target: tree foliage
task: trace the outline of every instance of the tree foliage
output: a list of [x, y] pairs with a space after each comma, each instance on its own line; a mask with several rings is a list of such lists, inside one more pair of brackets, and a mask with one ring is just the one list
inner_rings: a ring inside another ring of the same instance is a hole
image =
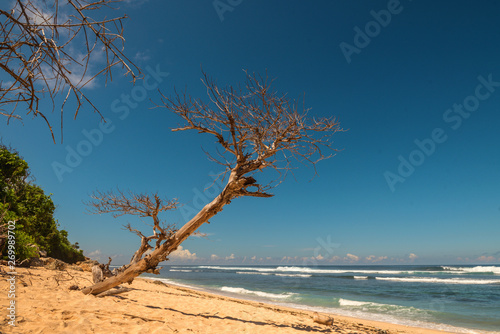
[[[8, 221], [16, 221], [16, 228], [15, 232], [16, 240], [16, 259], [20, 261], [26, 258], [38, 255], [38, 250], [46, 251], [48, 256], [56, 258], [71, 263], [85, 259], [83, 253], [68, 241], [68, 231], [58, 229], [58, 224], [53, 216], [55, 208], [53, 201], [40, 187], [31, 182], [29, 168], [27, 162], [22, 159], [17, 152], [10, 150], [4, 146], [0, 146], [0, 201], [1, 235], [4, 235]], [[2, 251], [4, 246], [0, 239], [0, 254], [5, 254]]]

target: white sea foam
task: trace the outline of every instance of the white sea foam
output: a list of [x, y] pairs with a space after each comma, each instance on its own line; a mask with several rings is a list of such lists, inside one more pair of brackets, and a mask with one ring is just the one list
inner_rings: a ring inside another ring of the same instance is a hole
[[263, 275], [272, 275], [286, 277], [310, 277], [313, 275], [307, 274], [282, 274], [278, 273], [274, 274], [269, 272], [259, 272], [241, 271], [237, 271], [236, 274], [244, 274]]
[[168, 271], [177, 272], [192, 272], [193, 270], [177, 269], [171, 269]]
[[[343, 315], [363, 319], [380, 321], [408, 326], [426, 328], [440, 330], [455, 333], [479, 334], [479, 331], [456, 327], [454, 326], [425, 321], [426, 315], [428, 311], [422, 310], [416, 308], [393, 305], [359, 301], [355, 301], [346, 299], [339, 299], [339, 304], [344, 307], [338, 308], [311, 307], [302, 305], [282, 303], [281, 305], [318, 312]], [[412, 313], [417, 315], [420, 320], [415, 320], [405, 319], [399, 316], [402, 313]], [[498, 332], [491, 332], [481, 331], [481, 333], [488, 333], [495, 334]], [[392, 314], [385, 312], [388, 309], [392, 309]], [[377, 312], [376, 309], [382, 309], [382, 313]]]
[[404, 306], [398, 305], [386, 304], [371, 302], [361, 301], [357, 301], [340, 298], [338, 302], [341, 308], [345, 308], [353, 310], [357, 310], [367, 312], [373, 312], [381, 314], [388, 313], [393, 315], [402, 316], [415, 316], [419, 317], [424, 318], [428, 315], [428, 311], [423, 310], [413, 307]]
[[238, 274], [246, 274], [263, 275], [272, 275], [271, 273], [259, 272], [255, 272], [243, 271], [239, 271], [235, 273]]
[[484, 284], [500, 284], [500, 280], [488, 280], [476, 279], [454, 278], [449, 278], [445, 279], [439, 278], [414, 277], [407, 277], [403, 278], [397, 277], [376, 277], [377, 280], [395, 281], [402, 282], [430, 283], [451, 284], [467, 284], [471, 285]]
[[375, 304], [373, 303], [368, 302], [354, 301], [340, 298], [338, 302], [340, 306], [348, 307], [349, 306], [353, 306], [357, 307], [370, 304]]
[[397, 270], [380, 270], [372, 269], [374, 270], [366, 269], [368, 270], [344, 269], [325, 269], [304, 267], [288, 266], [279, 266], [276, 268], [269, 268], [247, 267], [235, 267], [213, 266], [200, 266], [199, 268], [219, 270], [236, 270], [240, 271], [243, 270], [247, 271], [268, 272], [293, 272], [297, 273], [318, 274], [334, 274], [353, 273], [376, 274], [403, 274], [412, 273], [412, 272]]
[[495, 274], [500, 275], [500, 267], [496, 266], [486, 266], [464, 267], [456, 267], [442, 266], [443, 270], [451, 271], [455, 273], [491, 273]]
[[360, 279], [361, 280], [368, 279], [368, 276], [354, 276], [354, 279]]
[[340, 298], [338, 301], [339, 305], [344, 309], [360, 311], [381, 314], [390, 314], [394, 316], [413, 317], [424, 319], [429, 316], [429, 311], [416, 308], [415, 307], [398, 305], [377, 303], [373, 302], [361, 301], [357, 301]]
[[271, 268], [267, 268], [247, 267], [235, 267], [215, 266], [200, 266], [199, 268], [207, 269], [222, 270], [238, 270], [255, 271], [262, 272], [275, 271], [275, 269]]
[[229, 292], [233, 293], [251, 295], [255, 295], [261, 297], [273, 299], [286, 299], [291, 297], [296, 294], [294, 293], [290, 293], [276, 294], [267, 292], [259, 291], [248, 290], [243, 288], [233, 287], [227, 287], [225, 286], [221, 288], [221, 291]]
[[279, 274], [275, 274], [276, 276], [287, 277], [301, 277], [305, 278], [313, 276], [309, 274], [281, 274], [277, 273]]
[[285, 267], [278, 267], [275, 269], [276, 271], [291, 272], [299, 272], [317, 274], [329, 274], [329, 273], [333, 274], [354, 273], [378, 274], [396, 274], [407, 273], [407, 271], [383, 270], [372, 270], [342, 269], [321, 269], [317, 268], [299, 267], [290, 266], [292, 267], [283, 266]]

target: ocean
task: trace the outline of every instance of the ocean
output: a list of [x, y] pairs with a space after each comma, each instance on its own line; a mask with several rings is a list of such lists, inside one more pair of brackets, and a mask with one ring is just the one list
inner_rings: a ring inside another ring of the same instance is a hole
[[281, 265], [267, 266], [178, 265], [163, 267], [159, 276], [146, 274], [142, 276], [158, 279], [167, 283], [179, 285], [242, 299], [247, 299], [304, 309], [412, 326], [445, 330], [458, 333], [500, 333], [500, 266], [454, 266], [393, 266], [287, 266]]

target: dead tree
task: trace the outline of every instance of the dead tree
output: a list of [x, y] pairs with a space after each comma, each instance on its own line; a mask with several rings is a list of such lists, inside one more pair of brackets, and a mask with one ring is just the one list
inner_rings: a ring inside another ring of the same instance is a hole
[[[7, 116], [7, 124], [12, 119], [22, 120], [24, 113], [33, 117], [41, 117], [46, 122], [55, 143], [53, 130], [47, 114], [39, 109], [39, 103], [44, 95], [51, 101], [53, 112], [60, 104], [61, 141], [62, 137], [63, 111], [65, 104], [72, 95], [76, 104], [75, 119], [82, 105], [86, 104], [100, 115], [99, 109], [87, 97], [82, 89], [97, 76], [103, 74], [106, 79], [112, 79], [112, 67], [121, 66], [135, 80], [141, 71], [122, 53], [124, 40], [122, 22], [127, 16], [97, 19], [101, 11], [118, 1], [110, 0], [57, 0], [52, 2], [25, 0], [13, 0], [11, 9], [0, 9], [0, 68], [5, 75], [0, 82], [0, 115]], [[95, 66], [97, 57], [103, 58], [103, 65], [98, 68], [90, 67], [91, 62]]]
[[[138, 249], [132, 257], [129, 264], [125, 265], [120, 268], [110, 271], [109, 266], [111, 262], [111, 257], [106, 265], [96, 265], [93, 269], [93, 275], [104, 280], [107, 278], [119, 275], [132, 265], [140, 261], [145, 253], [153, 249], [159, 248], [162, 242], [172, 236], [175, 232], [174, 226], [165, 224], [159, 217], [161, 212], [177, 208], [178, 201], [174, 200], [169, 200], [163, 199], [156, 193], [152, 195], [142, 194], [137, 194], [130, 191], [124, 192], [118, 189], [117, 191], [96, 191], [91, 196], [92, 200], [86, 203], [89, 207], [89, 212], [94, 214], [111, 213], [114, 218], [127, 214], [151, 219], [153, 223], [153, 234], [150, 236], [146, 236], [139, 230], [132, 228], [130, 223], [124, 226], [126, 230], [138, 235], [141, 239], [141, 243]], [[156, 268], [151, 268], [145, 271], [154, 273]], [[155, 241], [155, 245], [151, 246], [151, 241]], [[131, 279], [125, 282], [132, 282]]]
[[[179, 116], [184, 123], [172, 131], [194, 130], [214, 137], [221, 150], [217, 150], [217, 155], [209, 153], [209, 158], [225, 167], [220, 177], [224, 180], [225, 185], [221, 192], [189, 221], [177, 231], [163, 240], [161, 244], [157, 240], [157, 245], [151, 252], [132, 264], [121, 273], [102, 282], [82, 290], [86, 294], [98, 294], [124, 282], [129, 282], [142, 273], [148, 270], [152, 270], [203, 224], [219, 212], [234, 199], [245, 196], [262, 197], [271, 197], [270, 189], [280, 183], [289, 171], [294, 168], [293, 162], [297, 161], [315, 166], [318, 161], [331, 157], [336, 151], [332, 146], [331, 136], [342, 129], [334, 117], [315, 119], [307, 116], [307, 110], [300, 109], [298, 101], [291, 101], [284, 95], [280, 95], [271, 88], [272, 81], [265, 77], [247, 74], [244, 87], [235, 88], [231, 87], [221, 88], [204, 73], [203, 79], [210, 100], [209, 104], [193, 99], [185, 94], [177, 94], [173, 98], [162, 96], [163, 107]], [[260, 184], [254, 176], [265, 169], [277, 171], [276, 178], [271, 183]]]

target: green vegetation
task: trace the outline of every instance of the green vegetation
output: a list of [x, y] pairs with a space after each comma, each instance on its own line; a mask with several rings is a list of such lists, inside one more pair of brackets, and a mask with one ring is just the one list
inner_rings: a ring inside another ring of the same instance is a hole
[[7, 221], [16, 221], [15, 238], [16, 261], [20, 261], [33, 256], [38, 256], [38, 250], [46, 251], [48, 256], [56, 258], [69, 263], [84, 260], [83, 251], [78, 249], [78, 243], [71, 245], [67, 238], [69, 234], [64, 230], [58, 230], [58, 224], [53, 215], [55, 207], [51, 198], [45, 194], [41, 188], [30, 181], [30, 174], [27, 162], [22, 159], [17, 153], [0, 144], [0, 257], [6, 258], [7, 243], [5, 239]]

